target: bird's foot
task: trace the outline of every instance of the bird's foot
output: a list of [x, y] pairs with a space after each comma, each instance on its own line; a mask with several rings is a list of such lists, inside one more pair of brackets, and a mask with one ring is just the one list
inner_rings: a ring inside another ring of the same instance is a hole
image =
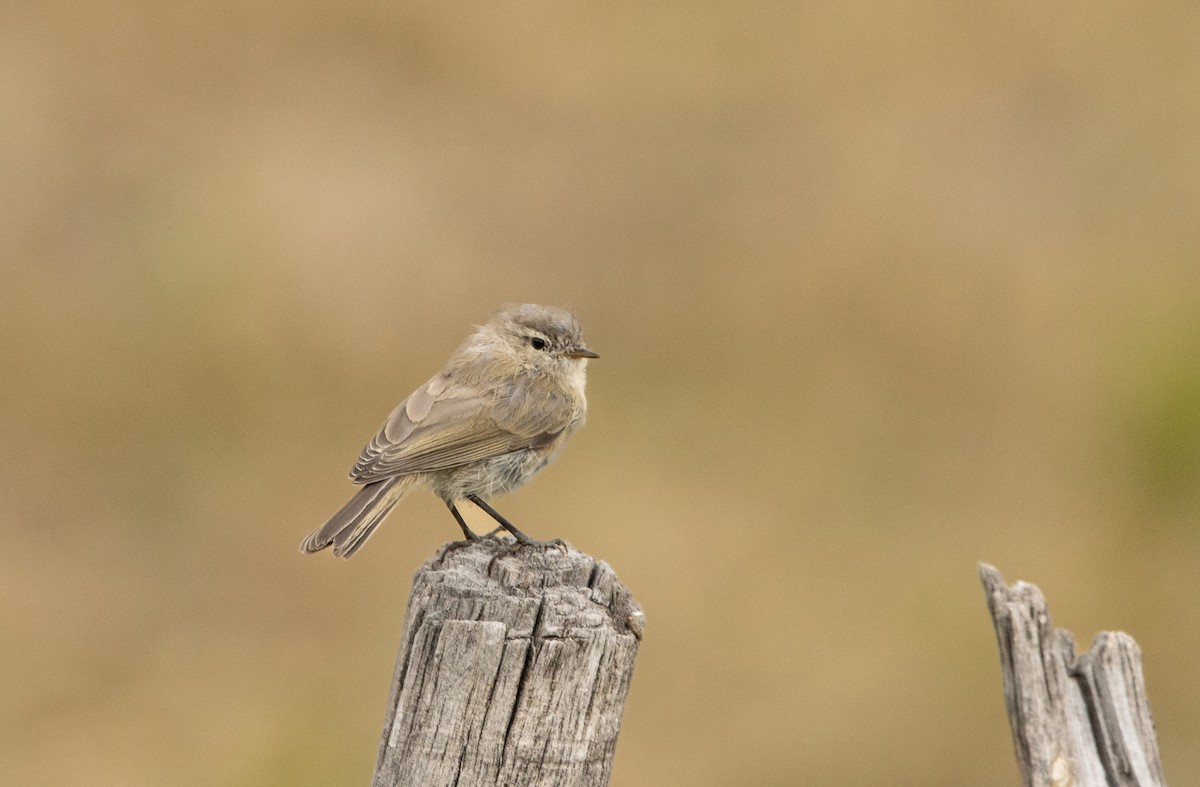
[[556, 538], [548, 540], [537, 540], [521, 534], [521, 537], [514, 535], [512, 539], [501, 539], [508, 544], [510, 549], [534, 548], [543, 550], [551, 548], [559, 549], [565, 554], [569, 551], [569, 547], [566, 542], [560, 538]]

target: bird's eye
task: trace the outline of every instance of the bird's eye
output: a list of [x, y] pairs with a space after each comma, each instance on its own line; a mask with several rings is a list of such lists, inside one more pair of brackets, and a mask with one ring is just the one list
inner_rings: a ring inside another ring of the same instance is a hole
[[547, 347], [547, 342], [543, 339], [539, 337], [529, 337], [530, 344], [534, 349], [539, 350], [543, 350]]

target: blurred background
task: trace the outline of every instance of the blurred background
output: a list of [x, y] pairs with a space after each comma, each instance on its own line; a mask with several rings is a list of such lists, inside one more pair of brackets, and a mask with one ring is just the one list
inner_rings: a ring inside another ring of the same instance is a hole
[[298, 555], [298, 542], [353, 493], [345, 473], [389, 411], [504, 301], [572, 306], [602, 359], [590, 364], [590, 422], [554, 466], [498, 507], [533, 536], [560, 537], [611, 563], [645, 607], [648, 621], [615, 761], [614, 786], [1017, 784], [993, 632], [975, 570], [981, 559], [1044, 588], [1055, 620], [1087, 646], [1098, 629], [1125, 629], [1140, 642], [1168, 780], [1183, 785], [1200, 767], [1200, 145], [1200, 7], [1193, 3], [1090, 4], [786, 3], [405, 4], [298, 2], [172, 4], [119, 0], [54, 4], [10, 2], [0, 25], [0, 375], [0, 768], [14, 785], [358, 785], [370, 780], [411, 574], [458, 529], [436, 498], [411, 495], [353, 562]]

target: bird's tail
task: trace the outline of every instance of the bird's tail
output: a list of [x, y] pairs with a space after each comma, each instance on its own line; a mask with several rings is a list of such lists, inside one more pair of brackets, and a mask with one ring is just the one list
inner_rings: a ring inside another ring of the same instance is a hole
[[386, 479], [366, 485], [323, 525], [308, 536], [300, 547], [301, 553], [315, 553], [333, 544], [335, 556], [350, 558], [365, 542], [412, 484], [414, 480], [411, 476]]

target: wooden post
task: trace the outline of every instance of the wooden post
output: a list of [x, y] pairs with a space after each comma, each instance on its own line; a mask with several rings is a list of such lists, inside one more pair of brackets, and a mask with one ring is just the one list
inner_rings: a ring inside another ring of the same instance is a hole
[[644, 613], [608, 565], [569, 547], [521, 547], [489, 536], [474, 543], [446, 545], [415, 574], [373, 782], [374, 787], [473, 787], [507, 785], [550, 787], [602, 787], [608, 783], [613, 753], [643, 625]]
[[1024, 784], [1030, 787], [1163, 787], [1165, 783], [1143, 678], [1140, 649], [1131, 637], [1121, 632], [1100, 633], [1088, 652], [1077, 658], [1071, 633], [1052, 627], [1044, 595], [1036, 586], [1021, 581], [1008, 588], [1002, 575], [993, 567], [982, 563], [979, 570], [998, 639], [1006, 704]]

